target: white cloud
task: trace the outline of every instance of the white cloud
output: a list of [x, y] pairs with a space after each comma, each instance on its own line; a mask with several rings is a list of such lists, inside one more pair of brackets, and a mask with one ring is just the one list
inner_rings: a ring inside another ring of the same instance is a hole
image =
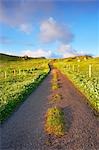
[[26, 55], [30, 57], [44, 57], [48, 58], [51, 57], [52, 53], [50, 50], [46, 51], [48, 50], [38, 49], [36, 50], [31, 51], [33, 50], [26, 50], [22, 52], [22, 55]]
[[20, 30], [21, 31], [27, 34], [30, 34], [32, 31], [32, 26], [29, 24], [27, 24], [23, 23], [25, 24], [20, 24], [19, 28]]
[[68, 45], [65, 44], [61, 44], [58, 50], [59, 52], [63, 52], [63, 53], [67, 51], [72, 49], [71, 45], [66, 44]]
[[74, 49], [73, 49], [71, 45], [61, 44], [59, 48], [57, 49], [57, 53], [58, 51], [63, 58], [72, 57], [79, 55], [77, 51]]
[[51, 11], [53, 7], [53, 2], [49, 1], [31, 0], [0, 0], [0, 22], [6, 23], [8, 25], [12, 27], [18, 27], [23, 23], [27, 23], [31, 22], [31, 19], [33, 22], [33, 18], [37, 17], [37, 13], [39, 12], [43, 13], [42, 12], [46, 14], [49, 13], [50, 9]]
[[42, 42], [46, 43], [50, 42], [61, 41], [67, 43], [71, 42], [73, 38], [73, 35], [70, 31], [68, 27], [61, 24], [58, 24], [51, 16], [49, 19], [42, 22], [40, 26], [40, 38]]
[[63, 58], [74, 57], [78, 55], [71, 52], [73, 51], [68, 51], [70, 52], [67, 52], [63, 54]]

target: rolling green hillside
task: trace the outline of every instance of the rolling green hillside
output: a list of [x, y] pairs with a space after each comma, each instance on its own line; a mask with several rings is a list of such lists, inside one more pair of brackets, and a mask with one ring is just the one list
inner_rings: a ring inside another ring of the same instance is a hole
[[0, 53], [0, 61], [13, 61], [22, 60], [22, 57], [14, 56], [9, 55]]
[[26, 56], [20, 57], [22, 56], [14, 56], [6, 54], [0, 53], [0, 60], [1, 62], [4, 61], [2, 62], [6, 61], [4, 62], [9, 61], [17, 61], [24, 60], [37, 59], [45, 59], [45, 57], [34, 58]]

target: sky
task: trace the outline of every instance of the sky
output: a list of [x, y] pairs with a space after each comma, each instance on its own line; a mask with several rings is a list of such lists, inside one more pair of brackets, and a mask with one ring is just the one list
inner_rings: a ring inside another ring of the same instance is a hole
[[88, 55], [99, 56], [99, 0], [0, 0], [0, 53], [4, 53], [14, 55], [22, 56], [26, 55], [34, 57], [41, 57], [43, 56], [49, 58], [51, 57], [56, 58], [60, 58], [71, 57], [79, 55], [83, 55], [87, 54]]

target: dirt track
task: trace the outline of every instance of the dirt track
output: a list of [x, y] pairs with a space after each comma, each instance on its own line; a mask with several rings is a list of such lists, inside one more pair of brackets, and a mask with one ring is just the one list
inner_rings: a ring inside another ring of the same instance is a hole
[[68, 127], [68, 130], [65, 136], [64, 137], [53, 140], [53, 137], [52, 140], [52, 146], [48, 149], [59, 150], [57, 149], [66, 150], [99, 150], [99, 123], [98, 118], [95, 117], [92, 110], [90, 108], [87, 104], [87, 101], [83, 94], [79, 92], [68, 79], [65, 75], [61, 74], [60, 71], [56, 70], [56, 71], [58, 75], [58, 82], [60, 86], [59, 90], [53, 93], [52, 91], [52, 96], [54, 93], [58, 93], [62, 95], [63, 99], [57, 103], [57, 105], [63, 108], [65, 115]]
[[55, 94], [51, 91], [51, 85], [52, 71], [48, 76], [43, 82], [28, 98], [12, 116], [1, 126], [2, 131], [1, 142], [2, 146], [2, 150], [97, 150], [99, 149], [99, 145], [98, 141], [99, 139], [98, 135], [99, 131], [99, 123], [97, 119], [94, 115], [93, 113], [86, 103], [86, 99], [73, 85], [66, 77], [57, 70], [56, 70], [58, 74], [58, 81], [60, 85], [60, 88], [55, 92], [61, 93], [62, 97], [63, 97], [61, 101], [60, 101], [56, 104], [52, 104], [54, 105], [58, 105], [62, 107], [64, 111], [68, 126], [68, 130], [64, 137], [58, 138], [56, 138], [50, 137], [50, 144], [46, 141], [49, 141], [49, 137], [45, 134], [43, 129], [44, 125], [44, 116], [47, 109], [51, 105], [49, 104], [50, 100], [51, 94]]

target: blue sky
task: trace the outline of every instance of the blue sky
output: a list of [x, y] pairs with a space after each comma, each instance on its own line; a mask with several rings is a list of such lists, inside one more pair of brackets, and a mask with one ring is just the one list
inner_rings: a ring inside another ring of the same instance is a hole
[[0, 52], [15, 55], [27, 55], [36, 57], [40, 56], [51, 57], [68, 57], [78, 55], [87, 54], [91, 54], [95, 56], [99, 56], [99, 8], [99, 0], [62, 0], [64, 1], [58, 0], [16, 0], [1, 0], [0, 3]]

